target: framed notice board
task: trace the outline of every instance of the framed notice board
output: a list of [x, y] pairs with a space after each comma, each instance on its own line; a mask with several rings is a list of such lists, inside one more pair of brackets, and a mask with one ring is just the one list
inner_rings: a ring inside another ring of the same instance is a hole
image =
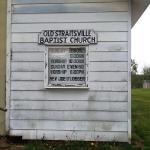
[[88, 63], [87, 65], [88, 59], [88, 52], [87, 47], [81, 46], [57, 46], [53, 47], [49, 46], [51, 47], [47, 47], [47, 50], [45, 54], [45, 87], [48, 88], [72, 88], [87, 88], [88, 86], [87, 82], [88, 80]]

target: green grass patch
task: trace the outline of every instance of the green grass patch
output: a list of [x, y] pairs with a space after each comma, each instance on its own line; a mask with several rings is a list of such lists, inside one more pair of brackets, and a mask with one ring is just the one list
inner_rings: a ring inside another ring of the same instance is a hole
[[92, 142], [82, 142], [65, 141], [67, 142], [61, 141], [39, 141], [31, 142], [25, 146], [25, 150], [150, 150], [150, 89], [135, 89], [133, 90], [132, 91], [132, 143], [131, 145], [127, 143], [112, 143]]
[[140, 150], [140, 148], [138, 147], [134, 147], [131, 145], [124, 143], [110, 143], [94, 142], [82, 142], [68, 141], [64, 142], [64, 141], [59, 142], [57, 141], [49, 142], [51, 141], [44, 141], [42, 142], [34, 142], [30, 144], [27, 145], [25, 149], [26, 150], [132, 150], [132, 149], [136, 150]]
[[[133, 141], [137, 141], [137, 143], [143, 143], [143, 149], [148, 149], [150, 150], [150, 89], [135, 89], [133, 90], [132, 91], [132, 127]], [[138, 138], [138, 139], [136, 138], [137, 136]]]

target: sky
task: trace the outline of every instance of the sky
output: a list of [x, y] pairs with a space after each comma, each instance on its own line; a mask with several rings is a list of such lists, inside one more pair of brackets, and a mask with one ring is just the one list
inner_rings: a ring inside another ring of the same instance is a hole
[[142, 70], [144, 66], [149, 66], [150, 68], [150, 4], [149, 6], [146, 10], [142, 16], [136, 24], [132, 29], [131, 34], [132, 34], [131, 51], [131, 56], [133, 60], [134, 58], [138, 65], [138, 73], [142, 73]]

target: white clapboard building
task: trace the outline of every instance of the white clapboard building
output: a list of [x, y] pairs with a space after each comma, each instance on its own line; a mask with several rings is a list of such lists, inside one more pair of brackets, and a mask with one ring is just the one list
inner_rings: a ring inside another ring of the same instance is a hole
[[126, 0], [8, 0], [7, 35], [7, 67], [6, 102], [8, 110], [6, 114], [6, 126], [7, 130], [11, 136], [20, 136], [24, 139], [66, 140], [103, 141], [113, 141], [128, 142], [131, 138], [131, 108], [130, 66], [131, 54], [130, 45], [131, 37], [130, 33], [131, 29], [131, 6], [130, 1]]

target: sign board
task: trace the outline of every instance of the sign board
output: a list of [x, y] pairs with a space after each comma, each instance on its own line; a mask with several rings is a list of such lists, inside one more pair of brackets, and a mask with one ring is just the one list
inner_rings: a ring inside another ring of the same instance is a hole
[[84, 45], [97, 44], [98, 40], [98, 37], [96, 33], [92, 30], [43, 30], [39, 35], [38, 39], [38, 43], [41, 45]]
[[58, 87], [63, 86], [63, 87], [74, 86], [86, 86], [86, 48], [84, 47], [60, 47], [52, 48], [52, 47], [48, 49], [48, 86], [54, 87]]

